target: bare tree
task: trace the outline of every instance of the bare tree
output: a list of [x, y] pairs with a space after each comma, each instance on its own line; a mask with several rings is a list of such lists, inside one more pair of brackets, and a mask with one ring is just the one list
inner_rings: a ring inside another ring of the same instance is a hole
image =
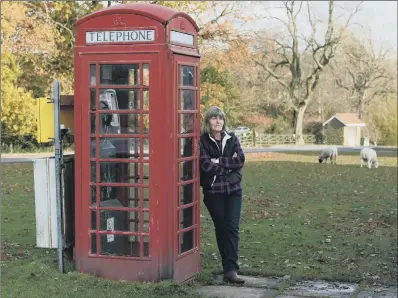
[[347, 99], [347, 94], [345, 90], [338, 87], [335, 82], [333, 74], [330, 68], [327, 68], [322, 75], [322, 79], [313, 94], [313, 99], [309, 105], [306, 111], [306, 117], [305, 122], [310, 118], [314, 120], [317, 119], [318, 122], [323, 122], [332, 116], [337, 112], [351, 111], [350, 101], [351, 100]]
[[[204, 41], [212, 49], [221, 43], [228, 43], [237, 38], [238, 34], [232, 23], [232, 20], [239, 20], [243, 23], [248, 22], [242, 15], [241, 11], [243, 4], [238, 1], [169, 1], [151, 0], [147, 1], [127, 0], [119, 1], [107, 1], [109, 7], [112, 3], [117, 4], [140, 3], [145, 3], [169, 7], [186, 13], [193, 17], [199, 28], [199, 41], [203, 52]], [[94, 6], [104, 1], [91, 1]]]
[[[364, 119], [365, 108], [376, 98], [383, 95], [396, 93], [396, 84], [391, 67], [391, 62], [388, 58], [389, 50], [382, 50], [376, 51], [371, 39], [366, 42], [366, 44], [361, 42], [354, 38], [350, 38], [342, 48], [342, 63], [339, 63], [339, 70], [337, 71], [336, 67], [332, 67], [335, 69], [334, 73], [336, 82], [338, 86], [348, 91], [349, 96], [360, 119]], [[345, 79], [341, 74], [341, 65], [345, 71]]]
[[[297, 19], [303, 7], [303, 2], [288, 1], [284, 1], [283, 4], [287, 14], [287, 21], [281, 19], [276, 17], [269, 17], [280, 21], [286, 27], [288, 34], [287, 38], [280, 37], [273, 39], [277, 46], [277, 52], [276, 59], [272, 58], [269, 62], [262, 60], [256, 60], [255, 62], [285, 89], [291, 104], [291, 108], [296, 116], [295, 123], [295, 134], [297, 139], [297, 143], [302, 144], [304, 141], [302, 136], [304, 116], [308, 106], [313, 97], [313, 92], [319, 83], [321, 74], [334, 56], [337, 48], [352, 18], [359, 11], [360, 3], [349, 15], [347, 20], [343, 26], [336, 26], [334, 16], [335, 10], [334, 1], [329, 1], [328, 6], [328, 20], [326, 32], [322, 41], [318, 41], [316, 37], [319, 21], [312, 17], [309, 2], [306, 3], [308, 11], [308, 18], [311, 28], [311, 32], [310, 36], [304, 36], [304, 34], [299, 32]], [[311, 63], [306, 63], [305, 70], [303, 67], [303, 58], [307, 59], [311, 57]], [[269, 55], [266, 49], [262, 54]]]

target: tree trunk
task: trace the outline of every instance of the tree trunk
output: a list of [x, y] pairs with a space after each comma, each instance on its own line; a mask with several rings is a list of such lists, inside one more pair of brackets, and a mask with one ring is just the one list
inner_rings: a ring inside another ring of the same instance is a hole
[[294, 109], [293, 110], [292, 117], [292, 126], [294, 133], [296, 129], [297, 111]]
[[362, 120], [364, 115], [365, 105], [364, 101], [365, 101], [363, 92], [362, 92], [358, 94], [358, 103], [357, 110], [358, 118]]
[[362, 120], [363, 120], [364, 114], [365, 105], [363, 100], [362, 100], [359, 105], [358, 112], [358, 118]]
[[324, 117], [323, 116], [324, 109], [323, 105], [324, 105], [322, 100], [321, 100], [319, 96], [318, 101], [318, 120], [319, 122], [323, 122], [324, 118], [323, 120]]
[[304, 145], [303, 132], [303, 123], [305, 112], [307, 107], [307, 103], [306, 105], [299, 107], [296, 119], [295, 130], [296, 140], [296, 144], [300, 145]]

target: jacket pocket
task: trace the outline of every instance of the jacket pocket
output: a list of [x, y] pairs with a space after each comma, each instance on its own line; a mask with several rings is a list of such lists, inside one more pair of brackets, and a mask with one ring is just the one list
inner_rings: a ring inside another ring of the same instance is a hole
[[228, 181], [231, 185], [239, 183], [242, 179], [242, 175], [240, 171], [231, 171], [226, 174], [226, 177]]

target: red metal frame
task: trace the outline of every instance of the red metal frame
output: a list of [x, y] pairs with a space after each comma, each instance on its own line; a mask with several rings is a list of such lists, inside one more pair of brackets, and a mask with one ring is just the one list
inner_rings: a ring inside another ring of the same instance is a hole
[[[200, 197], [199, 174], [198, 160], [199, 158], [198, 145], [200, 134], [200, 102], [199, 98], [200, 94], [199, 62], [197, 58], [179, 55], [174, 55], [173, 59], [174, 69], [174, 77], [175, 83], [174, 94], [173, 98], [178, 100], [174, 101], [176, 108], [175, 131], [178, 132], [175, 152], [176, 164], [178, 171], [182, 168], [178, 165], [185, 161], [193, 161], [194, 174], [193, 179], [185, 181], [180, 180], [181, 175], [178, 172], [177, 179], [177, 191], [181, 186], [193, 183], [193, 188], [194, 196], [192, 202], [188, 204], [180, 206], [178, 205], [176, 209], [175, 218], [177, 218], [177, 234], [174, 240], [175, 260], [175, 276], [176, 280], [182, 280], [192, 272], [199, 272], [200, 268], [199, 256], [200, 248], [200, 206], [199, 201]], [[189, 66], [194, 67], [194, 87], [179, 85], [179, 77], [181, 73], [182, 66]], [[179, 108], [181, 101], [179, 94], [184, 90], [194, 90], [194, 110], [183, 110]], [[193, 153], [192, 157], [180, 157], [180, 139], [193, 137]], [[185, 114], [193, 115], [194, 121], [194, 133], [184, 134], [181, 133], [181, 116]], [[193, 207], [193, 225], [182, 229], [179, 228], [181, 221], [180, 215], [182, 210], [190, 208]], [[181, 235], [189, 231], [193, 231], [193, 249], [181, 253]], [[179, 197], [180, 191], [177, 196]]]
[[[81, 187], [81, 199], [82, 207], [80, 211], [81, 217], [87, 219], [80, 222], [81, 230], [88, 231], [89, 237], [81, 237], [80, 240], [83, 251], [87, 251], [86, 256], [80, 256], [83, 261], [80, 267], [81, 271], [85, 271], [111, 278], [139, 280], [156, 279], [156, 273], [157, 257], [150, 252], [153, 246], [149, 245], [149, 257], [143, 257], [143, 238], [150, 236], [149, 241], [156, 238], [158, 230], [151, 222], [148, 233], [144, 233], [140, 230], [143, 226], [143, 213], [149, 211], [156, 217], [156, 208], [152, 208], [152, 201], [149, 209], [142, 207], [142, 200], [143, 188], [150, 186], [140, 183], [102, 183], [98, 184], [90, 182], [91, 170], [89, 163], [101, 161], [124, 163], [133, 165], [139, 162], [142, 165], [147, 164], [151, 165], [150, 160], [146, 160], [141, 154], [139, 159], [99, 158], [99, 143], [100, 137], [136, 138], [142, 139], [149, 139], [149, 148], [151, 148], [151, 131], [147, 134], [143, 134], [143, 117], [140, 117], [140, 134], [112, 134], [106, 135], [98, 133], [92, 134], [90, 130], [90, 114], [100, 115], [98, 97], [100, 88], [117, 87], [112, 85], [99, 85], [99, 64], [124, 64], [121, 55], [110, 54], [105, 56], [99, 55], [91, 55], [83, 56], [80, 63], [84, 66], [80, 80], [81, 85], [88, 87], [82, 89], [82, 97], [89, 98], [88, 92], [90, 89], [88, 69], [90, 64], [97, 64], [96, 101], [96, 112], [90, 112], [89, 101], [81, 101], [83, 113], [86, 117], [82, 117], [80, 121], [81, 133], [80, 146], [82, 180], [80, 181]], [[97, 209], [96, 227], [100, 227], [99, 210], [108, 210], [139, 211], [140, 231], [136, 232], [108, 231], [93, 231], [90, 227], [90, 213], [92, 209]], [[122, 256], [104, 256], [99, 254], [100, 238], [96, 237], [97, 254], [90, 254], [90, 248], [91, 232], [100, 235], [112, 234], [116, 235], [139, 236], [139, 253], [140, 257]], [[139, 187], [140, 205], [135, 208], [125, 208], [99, 207], [100, 197], [99, 186]], [[143, 108], [143, 90], [151, 90], [151, 86], [156, 86], [159, 80], [157, 75], [150, 75], [149, 88], [140, 87], [140, 110], [123, 110], [113, 111], [122, 114], [138, 114], [143, 115], [147, 112]], [[150, 64], [150, 72], [157, 69], [158, 60], [157, 55], [141, 55], [141, 60], [132, 59], [124, 62], [130, 64]], [[89, 207], [91, 186], [97, 187], [96, 198], [97, 208]], [[96, 136], [97, 149], [95, 158], [90, 158], [90, 138]], [[128, 260], [139, 262], [136, 267], [130, 269], [124, 266]], [[129, 88], [136, 89], [135, 86], [116, 85], [120, 89]], [[100, 175], [99, 167], [96, 167], [96, 180], [99, 181]], [[150, 96], [159, 96], [155, 90], [150, 92]], [[96, 127], [99, 128], [99, 117], [96, 116]], [[143, 142], [140, 141], [140, 152], [143, 153]], [[140, 177], [143, 177], [143, 166], [140, 166]], [[140, 71], [140, 82], [142, 82], [142, 71]], [[108, 270], [111, 274], [103, 272], [104, 268]], [[141, 261], [147, 261], [146, 265]]]
[[[181, 282], [192, 278], [200, 270], [200, 231], [198, 146], [200, 127], [199, 55], [197, 48], [197, 26], [188, 15], [155, 5], [136, 4], [127, 4], [105, 9], [85, 17], [77, 22], [77, 44], [75, 52], [75, 107], [76, 217], [76, 265], [79, 270], [112, 279], [144, 281], [154, 281], [164, 279], [172, 279]], [[127, 44], [113, 44], [85, 45], [86, 31], [133, 30], [137, 29], [154, 29], [156, 38], [154, 42]], [[134, 110], [100, 111], [99, 95], [102, 88], [139, 90], [139, 109]], [[100, 85], [100, 64], [139, 64], [139, 85]], [[100, 115], [113, 113], [139, 115], [139, 132], [118, 134], [105, 134], [100, 132]], [[139, 139], [139, 157], [115, 158], [100, 158], [100, 138]], [[139, 237], [139, 256], [113, 255], [101, 255], [101, 235], [128, 236]], [[130, 166], [139, 165], [139, 181], [133, 181], [128, 177], [128, 183], [118, 182], [101, 182], [99, 162], [120, 163], [127, 164], [123, 169], [130, 171]], [[100, 211], [104, 210], [111, 212], [122, 211], [129, 215], [123, 221], [123, 230], [101, 230]], [[124, 203], [118, 207], [101, 207], [101, 187], [114, 187]], [[193, 87], [178, 86], [179, 69], [182, 65], [195, 67], [195, 82]], [[170, 29], [194, 35], [194, 46], [171, 45], [169, 41]], [[181, 89], [194, 90], [195, 110], [177, 110], [181, 100], [178, 95]], [[180, 115], [194, 114], [194, 131], [188, 134], [181, 134]], [[186, 181], [180, 180], [180, 162], [193, 161], [193, 179]], [[193, 199], [189, 204], [180, 205], [180, 187], [193, 183]], [[193, 230], [193, 248], [180, 254], [180, 235]], [[181, 138], [193, 138], [193, 153], [191, 157], [180, 157]], [[194, 208], [192, 225], [180, 230], [180, 213], [190, 207]], [[149, 64], [149, 86], [143, 86], [143, 64]], [[96, 82], [95, 87], [90, 84], [90, 65], [96, 65]], [[96, 111], [90, 110], [90, 90], [95, 88]], [[144, 184], [144, 164], [148, 164], [149, 176], [149, 184]], [[149, 90], [149, 110], [144, 110], [144, 93]], [[148, 115], [150, 132], [144, 133], [144, 115]], [[149, 140], [149, 157], [144, 157], [144, 140]], [[95, 168], [95, 181], [91, 181], [91, 163], [98, 164]], [[91, 132], [91, 115], [95, 115], [96, 132]], [[149, 193], [149, 206], [144, 206], [144, 191]], [[95, 156], [91, 156], [90, 145], [95, 138]], [[96, 235], [96, 250], [91, 252], [93, 235]], [[92, 211], [95, 211], [95, 229], [93, 229], [91, 219]], [[91, 196], [93, 186], [95, 190], [95, 206]], [[149, 245], [144, 247], [144, 239], [149, 239]], [[149, 212], [149, 220], [143, 219]], [[131, 222], [135, 228], [132, 232]], [[129, 195], [134, 192], [133, 199]], [[131, 207], [130, 200], [135, 203]], [[134, 211], [134, 218], [130, 217]]]
[[[150, 64], [150, 61], [116, 61], [101, 61], [101, 64], [137, 64], [139, 67], [140, 84], [138, 89], [135, 85], [101, 85], [101, 89], [107, 89], [112, 88], [122, 89], [139, 90], [139, 110], [132, 110], [122, 111], [126, 114], [136, 114], [140, 115], [139, 134], [108, 134], [104, 135], [96, 132], [89, 137], [96, 137], [96, 145], [97, 149], [95, 158], [90, 158], [89, 161], [98, 164], [99, 161], [104, 162], [126, 163], [132, 166], [139, 165], [139, 172], [142, 181], [144, 164], [143, 151], [143, 139], [150, 139], [150, 132], [147, 134], [143, 134], [143, 115], [150, 112], [143, 109], [144, 102], [143, 97], [143, 93], [144, 89], [148, 91], [150, 87], [143, 87], [143, 64]], [[139, 212], [140, 230], [143, 226], [143, 216], [144, 212], [150, 212], [150, 209], [143, 209], [143, 187], [150, 187], [142, 183], [92, 183], [91, 181], [90, 186], [96, 187], [96, 205], [99, 207], [89, 207], [89, 210], [96, 211], [96, 227], [100, 227], [100, 218], [99, 214], [101, 210], [113, 211], [135, 212]], [[100, 158], [99, 142], [101, 137], [114, 137], [130, 139], [131, 138], [137, 138], [140, 140], [139, 145], [141, 154], [139, 159], [118, 159]], [[112, 207], [100, 207], [100, 186], [129, 187], [138, 187], [140, 196], [139, 203], [139, 208], [124, 207], [123, 209]], [[139, 243], [139, 257], [132, 258], [145, 258], [143, 251], [143, 240], [145, 236], [150, 236], [149, 233], [136, 232], [100, 231], [90, 229], [90, 236], [95, 233], [97, 235], [96, 240], [96, 254], [89, 254], [90, 257], [95, 256], [100, 256], [99, 252], [100, 244], [100, 239], [99, 235], [104, 234], [110, 234], [130, 236], [138, 236], [140, 240]], [[96, 64], [96, 111], [89, 114], [96, 114], [96, 127], [98, 128], [100, 124], [99, 117], [102, 113], [100, 112], [98, 96], [100, 90], [99, 73], [99, 64]], [[96, 166], [96, 181], [100, 181], [100, 167]], [[151, 259], [151, 252], [149, 251], [148, 259]], [[106, 113], [112, 113], [111, 109]], [[113, 112], [120, 112], [118, 110]], [[116, 256], [109, 256], [113, 258]]]

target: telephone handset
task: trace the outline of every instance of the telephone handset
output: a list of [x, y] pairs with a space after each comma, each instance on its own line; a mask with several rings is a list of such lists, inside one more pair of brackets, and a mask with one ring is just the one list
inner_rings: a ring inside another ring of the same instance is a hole
[[[101, 113], [100, 130], [100, 134], [120, 134], [120, 123], [119, 114], [115, 113], [109, 114]], [[113, 110], [111, 111], [119, 110], [118, 105], [116, 93], [115, 89], [108, 89], [104, 90], [101, 90], [99, 97], [100, 110]], [[111, 158], [116, 156], [116, 148], [114, 144], [114, 138], [101, 138], [100, 141], [100, 157], [107, 158]], [[108, 165], [103, 164], [102, 166], [104, 175], [110, 175], [112, 171]], [[92, 143], [93, 150], [95, 150], [95, 139]], [[105, 176], [103, 179], [107, 179]], [[95, 151], [93, 153], [95, 156]], [[105, 180], [109, 182], [111, 181]]]
[[[102, 110], [119, 110], [118, 105], [116, 91], [113, 89], [107, 89], [102, 93], [100, 95], [100, 105]], [[114, 131], [109, 131], [109, 129], [112, 130], [116, 130], [116, 133], [121, 134], [120, 133], [120, 118], [119, 114], [115, 113], [111, 115], [107, 114], [104, 118], [103, 125], [105, 126], [103, 127], [107, 133], [115, 133]]]

